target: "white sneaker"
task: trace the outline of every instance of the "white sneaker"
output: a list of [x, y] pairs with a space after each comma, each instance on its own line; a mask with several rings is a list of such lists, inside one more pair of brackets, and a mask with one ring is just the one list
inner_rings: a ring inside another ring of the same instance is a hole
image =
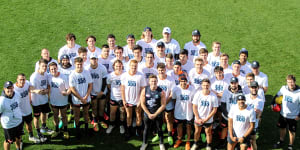
[[21, 140], [20, 146], [20, 150], [23, 150], [23, 142]]
[[33, 142], [34, 143], [40, 143], [40, 139], [37, 138], [33, 136], [31, 137], [29, 137], [29, 141]]
[[148, 145], [149, 144], [145, 144], [143, 143], [140, 149], [141, 150], [146, 150], [146, 149]]
[[124, 134], [125, 133], [125, 129], [123, 125], [121, 125], [120, 128], [120, 134]]
[[112, 131], [114, 127], [113, 125], [109, 125], [109, 126], [106, 131], [107, 134], [110, 134]]
[[160, 150], [165, 150], [165, 148], [164, 144], [159, 144], [160, 148]]
[[45, 138], [43, 134], [39, 134], [38, 136], [40, 141], [43, 142], [47, 141], [47, 140], [46, 136]]
[[197, 150], [198, 146], [198, 145], [194, 143], [191, 149], [192, 150]]
[[212, 147], [208, 146], [207, 145], [206, 150], [211, 150], [211, 148]]
[[44, 128], [42, 128], [41, 127], [40, 132], [46, 134], [51, 135], [55, 132], [47, 127]]

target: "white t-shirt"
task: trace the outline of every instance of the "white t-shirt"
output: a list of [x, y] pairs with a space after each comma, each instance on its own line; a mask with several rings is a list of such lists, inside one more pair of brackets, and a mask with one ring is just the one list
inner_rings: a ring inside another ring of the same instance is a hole
[[61, 94], [61, 91], [65, 91], [69, 89], [69, 85], [67, 77], [63, 74], [59, 74], [59, 76], [55, 77], [51, 75], [49, 75], [48, 82], [49, 80], [50, 88], [50, 104], [56, 106], [66, 106], [68, 103], [68, 96], [65, 96]]
[[[47, 87], [49, 83], [48, 81], [48, 77], [47, 73], [44, 73], [44, 75], [39, 74], [41, 73], [35, 72], [30, 76], [30, 83], [34, 88], [35, 89], [42, 90], [40, 89], [45, 89], [49, 88]], [[31, 93], [31, 95], [32, 105], [35, 106], [42, 105], [48, 103], [48, 94], [43, 95], [35, 93]]]
[[[214, 76], [211, 80], [211, 90], [217, 93], [221, 93], [225, 91], [225, 89], [228, 89], [229, 83], [227, 82], [229, 81], [224, 78], [222, 79], [224, 80], [219, 80], [215, 77]], [[221, 98], [218, 98], [218, 102], [220, 106], [221, 103]]]
[[202, 48], [206, 48], [206, 45], [200, 41], [200, 42], [199, 44], [195, 46], [191, 40], [190, 42], [186, 43], [184, 47], [184, 49], [188, 50], [188, 57], [190, 61], [193, 61], [194, 57], [200, 56], [199, 55], [199, 50]]
[[228, 67], [224, 69], [223, 67], [224, 76], [226, 76], [228, 74], [232, 74], [232, 68], [229, 64]]
[[[237, 107], [237, 96], [243, 94], [241, 91], [236, 92], [238, 93], [233, 93], [227, 89], [225, 89], [222, 96], [221, 101], [222, 103], [226, 103], [226, 109], [228, 113], [230, 112], [231, 108], [235, 107], [236, 105]], [[226, 119], [227, 119], [227, 115], [226, 117], [225, 114], [222, 113], [222, 116]]]
[[194, 66], [193, 62], [188, 60], [186, 63], [187, 64], [182, 65], [184, 64], [181, 65], [182, 71], [186, 72], [188, 74], [190, 70], [194, 68]]
[[15, 93], [15, 95], [10, 99], [2, 95], [1, 97], [0, 95], [0, 108], [1, 120], [1, 124], [4, 129], [9, 129], [18, 126], [21, 122], [22, 124], [22, 113], [20, 109], [20, 95], [17, 94], [19, 93]]
[[128, 47], [130, 46], [127, 45], [123, 47], [123, 54], [126, 56], [124, 57], [128, 56], [129, 58], [129, 60], [134, 58], [133, 50]]
[[193, 86], [191, 84], [187, 89], [182, 89], [180, 86], [176, 86], [172, 91], [172, 99], [176, 99], [174, 114], [174, 116], [176, 119], [183, 120], [188, 120], [188, 121], [192, 120], [193, 116], [193, 109], [192, 100], [194, 96], [195, 90]]
[[[178, 42], [174, 39], [170, 39], [172, 40], [168, 43], [167, 43], [162, 39], [161, 39], [157, 41], [156, 44], [156, 46], [158, 42], [163, 42], [165, 45], [165, 52], [166, 54], [170, 53], [174, 55], [175, 54], [179, 54], [180, 50], [180, 46]], [[154, 51], [157, 52], [157, 50]]]
[[242, 74], [247, 74], [252, 72], [251, 68], [251, 64], [247, 61], [245, 65], [241, 65], [240, 72], [244, 73]]
[[246, 109], [242, 110], [239, 109], [237, 105], [230, 110], [228, 117], [233, 119], [233, 130], [238, 138], [240, 138], [244, 136], [244, 135], [250, 127], [250, 123], [252, 122], [256, 122], [256, 115], [254, 109], [250, 108], [252, 107], [247, 107]]
[[85, 48], [88, 50], [87, 55], [87, 60], [91, 60], [90, 59], [91, 54], [95, 53], [98, 58], [101, 54], [101, 49], [97, 47], [95, 47], [95, 51], [94, 52], [90, 52], [92, 51], [87, 47]]
[[[246, 85], [247, 87], [246, 79], [244, 74], [240, 73], [241, 74], [237, 76], [239, 84], [243, 89]], [[227, 80], [228, 79], [229, 84], [230, 83], [230, 79], [235, 76], [231, 73], [230, 74], [226, 74], [225, 76]]]
[[[50, 63], [55, 62], [58, 66], [58, 63], [55, 59], [51, 58], [50, 58], [50, 60], [47, 65], [47, 73], [50, 73], [49, 66]], [[35, 71], [38, 71], [39, 67], [39, 61], [37, 61], [35, 67]]]
[[[166, 97], [166, 101], [167, 99], [171, 93], [172, 90], [175, 86], [175, 80], [173, 79], [169, 76], [167, 76], [167, 78], [163, 80], [160, 80], [158, 77], [158, 84], [157, 82], [158, 87], [162, 88], [164, 90]], [[170, 110], [174, 109], [174, 102], [175, 101], [171, 100], [170, 101], [166, 106], [166, 110]]]
[[133, 105], [137, 105], [140, 101], [140, 96], [141, 88], [146, 86], [146, 80], [141, 72], [138, 72], [134, 75], [130, 75], [128, 74], [130, 73], [126, 72], [122, 74], [121, 79], [121, 83], [125, 88], [125, 99], [126, 103], [132, 104]]
[[102, 84], [103, 84], [102, 81], [103, 83], [103, 78], [106, 78], [107, 72], [106, 67], [104, 65], [100, 64], [97, 65], [99, 66], [95, 69], [94, 69], [90, 67], [89, 66], [87, 70], [90, 72], [92, 78], [93, 86], [91, 93], [91, 95], [96, 96], [101, 92]]
[[207, 65], [203, 66], [203, 69], [209, 72], [211, 76], [212, 78], [214, 74], [214, 68], [209, 64], [205, 64]]
[[150, 68], [146, 67], [146, 66], [145, 62], [142, 66], [138, 66], [140, 67], [139, 70], [141, 70], [142, 74], [143, 72], [144, 77], [146, 80], [147, 85], [149, 85], [149, 77], [152, 73], [154, 75], [158, 75], [158, 73], [156, 68], [156, 64], [152, 65], [154, 66]]
[[110, 96], [111, 100], [119, 101], [122, 100], [121, 93], [121, 77], [123, 73], [120, 75], [116, 75], [115, 72], [113, 72], [107, 75], [107, 84], [111, 86], [111, 91]]
[[60, 58], [63, 54], [67, 54], [69, 56], [71, 64], [73, 64], [74, 60], [75, 57], [78, 56], [78, 49], [82, 46], [75, 44], [76, 45], [72, 48], [70, 48], [66, 45], [65, 45], [61, 48], [59, 49], [58, 58], [59, 60]]
[[[82, 97], [83, 97], [87, 94], [88, 88], [88, 84], [93, 83], [92, 78], [89, 71], [88, 70], [84, 70], [80, 73], [78, 73], [75, 71], [72, 72], [69, 77], [69, 85], [70, 87], [74, 87], [78, 94]], [[73, 104], [82, 104], [82, 103], [76, 96], [72, 95], [72, 100]], [[87, 102], [90, 102], [91, 100], [90, 95], [87, 100]]]
[[213, 52], [210, 52], [208, 55], [208, 59], [207, 57], [208, 62], [213, 68], [217, 66], [220, 66], [220, 58], [221, 52], [219, 56], [215, 56], [214, 57]]
[[[195, 94], [192, 102], [193, 102], [194, 105], [197, 105], [198, 114], [201, 119], [203, 119], [207, 118], [214, 108], [218, 107], [218, 102], [217, 98], [215, 94], [211, 92], [210, 93], [209, 95], [205, 95], [201, 92], [203, 91], [198, 90]], [[212, 117], [205, 123], [212, 123], [213, 121], [213, 117]]]
[[[262, 113], [264, 106], [264, 100], [258, 96], [254, 99], [253, 99], [249, 96], [252, 94], [248, 94], [244, 97], [246, 97], [246, 103], [248, 107], [250, 107], [255, 110], [256, 109], [261, 111]], [[255, 128], [259, 127], [258, 126], [258, 122], [259, 122], [258, 118], [256, 118]]]
[[142, 56], [143, 56], [145, 57], [147, 52], [150, 51], [154, 52], [154, 51], [156, 47], [156, 41], [158, 40], [152, 39], [153, 40], [149, 43], [147, 43], [143, 40], [145, 39], [142, 39], [136, 42], [136, 45], [140, 45], [142, 48]]
[[71, 72], [75, 70], [74, 66], [72, 66], [69, 68], [63, 69], [65, 68], [62, 68], [59, 64], [58, 68], [58, 72], [60, 72], [60, 73], [65, 75], [66, 77], [67, 75], [67, 82], [69, 78], [69, 76], [71, 73]]
[[202, 80], [206, 78], [209, 79], [210, 79], [210, 75], [208, 71], [207, 73], [207, 71], [203, 69], [202, 73], [201, 74], [197, 73], [196, 68], [192, 68], [194, 69], [191, 69], [188, 75], [192, 85], [196, 88], [194, 89], [200, 90], [202, 89], [201, 84]]
[[27, 116], [31, 114], [32, 112], [32, 108], [30, 103], [29, 94], [30, 82], [26, 80], [24, 86], [21, 88], [17, 87], [15, 83], [14, 86], [14, 90], [19, 96], [20, 94], [20, 109], [22, 113], [22, 116]]
[[290, 91], [288, 90], [288, 86], [286, 85], [287, 86], [282, 86], [278, 93], [276, 94], [279, 96], [283, 95], [282, 103], [281, 106], [282, 106], [280, 114], [284, 117], [287, 118], [291, 119], [295, 119], [299, 113], [300, 111], [300, 89], [294, 90], [295, 91]]
[[[264, 103], [265, 101], [265, 95], [263, 89], [259, 88], [258, 91], [258, 96], [263, 99]], [[242, 89], [244, 94], [247, 95], [245, 94], [250, 94], [250, 88], [247, 86], [246, 86]]]
[[255, 76], [255, 81], [257, 81], [259, 86], [266, 87], [268, 87], [268, 79], [267, 75], [262, 72], [259, 72], [259, 75]]
[[109, 56], [108, 58], [104, 59], [99, 56], [98, 61], [98, 63], [104, 65], [107, 70], [108, 73], [113, 72], [113, 66], [111, 65], [113, 65], [111, 61], [114, 57]]

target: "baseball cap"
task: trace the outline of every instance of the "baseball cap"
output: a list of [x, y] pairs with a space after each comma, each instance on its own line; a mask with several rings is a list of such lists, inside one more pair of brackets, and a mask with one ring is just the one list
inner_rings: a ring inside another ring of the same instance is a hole
[[179, 77], [179, 81], [183, 80], [187, 81], [187, 77], [183, 74], [180, 74]]
[[237, 64], [241, 65], [240, 61], [238, 60], [234, 60], [232, 64]]
[[176, 61], [175, 60], [174, 65], [178, 65], [181, 66], [181, 62], [180, 61]]
[[171, 34], [171, 29], [168, 27], [164, 27], [163, 30], [162, 34], [163, 33], [167, 33]]
[[96, 54], [97, 53], [93, 53], [90, 55], [90, 59], [97, 58], [98, 58]]
[[60, 58], [60, 60], [65, 59], [70, 59], [68, 55], [67, 54], [63, 54]]
[[4, 88], [12, 87], [13, 85], [14, 84], [10, 81], [6, 81], [4, 85]]
[[260, 65], [258, 61], [253, 61], [251, 65], [252, 68], [256, 69], [260, 67]]
[[246, 99], [244, 95], [238, 95], [237, 100], [244, 100], [245, 102]]
[[193, 36], [200, 36], [201, 35], [199, 30], [195, 29], [197, 30], [193, 30], [192, 33]]
[[246, 54], [247, 58], [248, 56], [248, 50], [246, 48], [242, 48], [239, 53], [240, 56], [242, 52], [243, 53]]
[[164, 42], [161, 41], [157, 43], [157, 47], [165, 47], [165, 46]]
[[128, 34], [126, 37], [126, 39], [131, 38], [135, 39], [135, 36], [132, 34]]
[[250, 87], [258, 87], [258, 83], [255, 81], [253, 81], [250, 83]]
[[145, 26], [144, 31], [148, 31], [147, 30], [152, 32], [152, 29], [150, 27], [146, 27]]
[[230, 79], [230, 83], [237, 83], [238, 82], [238, 78], [237, 77], [233, 77]]

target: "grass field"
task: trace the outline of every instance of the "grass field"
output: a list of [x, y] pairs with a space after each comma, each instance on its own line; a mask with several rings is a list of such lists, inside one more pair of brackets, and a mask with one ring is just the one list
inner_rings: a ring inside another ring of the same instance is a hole
[[[154, 0], [150, 1], [140, 0], [115, 0], [111, 1], [97, 0], [82, 1], [78, 0], [58, 0], [48, 1], [36, 0], [32, 1], [14, 0], [0, 0], [0, 57], [1, 63], [0, 86], [7, 80], [15, 81], [16, 75], [22, 72], [26, 74], [28, 79], [30, 75], [34, 70], [34, 66], [40, 57], [40, 49], [45, 48], [50, 49], [50, 55], [57, 59], [58, 49], [65, 44], [65, 35], [70, 32], [74, 33], [77, 37], [77, 43], [86, 47], [85, 38], [91, 34], [97, 37], [97, 47], [106, 43], [106, 36], [110, 33], [116, 34], [117, 44], [122, 46], [126, 44], [125, 36], [132, 32], [138, 39], [145, 25], [152, 27], [155, 39], [160, 39], [163, 27], [168, 26], [172, 29], [172, 37], [178, 41], [183, 49], [184, 43], [191, 41], [191, 31], [198, 28], [202, 35], [201, 39], [208, 47], [210, 51], [212, 41], [222, 41], [221, 51], [230, 54], [230, 62], [238, 58], [238, 52], [243, 46], [249, 50], [249, 61], [258, 60], [261, 65], [261, 71], [267, 74], [269, 79], [269, 87], [258, 143], [259, 149], [271, 149], [274, 142], [278, 140], [279, 133], [275, 125], [279, 114], [271, 112], [269, 107], [271, 96], [275, 94], [285, 82], [284, 78], [288, 74], [293, 74], [300, 79], [300, 71], [298, 65], [300, 61], [299, 52], [300, 44], [299, 40], [300, 32], [300, 0], [247, 0], [243, 1], [233, 0], [225, 0], [221, 1], [215, 0], [208, 1], [204, 0], [190, 0], [186, 1], [180, 0]], [[79, 141], [72, 138], [68, 141], [57, 139], [42, 145], [28, 144], [27, 135], [23, 138], [26, 144], [24, 149], [98, 149], [127, 150], [138, 149], [141, 143], [139, 139], [125, 142], [116, 129], [114, 134], [108, 137], [102, 132], [99, 136], [91, 135]], [[299, 126], [294, 148], [300, 149], [300, 131]], [[0, 142], [4, 139], [3, 130], [0, 129]], [[52, 121], [49, 127], [53, 128]], [[160, 149], [155, 145], [154, 149]], [[72, 134], [74, 130], [70, 129]]]

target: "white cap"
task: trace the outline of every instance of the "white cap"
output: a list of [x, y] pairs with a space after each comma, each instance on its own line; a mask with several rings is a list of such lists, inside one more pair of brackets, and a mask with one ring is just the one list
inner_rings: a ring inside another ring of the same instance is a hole
[[171, 34], [171, 29], [168, 27], [164, 27], [163, 29], [163, 33], [167, 33]]
[[98, 58], [96, 54], [97, 53], [93, 53], [90, 55], [90, 59], [94, 58]]

